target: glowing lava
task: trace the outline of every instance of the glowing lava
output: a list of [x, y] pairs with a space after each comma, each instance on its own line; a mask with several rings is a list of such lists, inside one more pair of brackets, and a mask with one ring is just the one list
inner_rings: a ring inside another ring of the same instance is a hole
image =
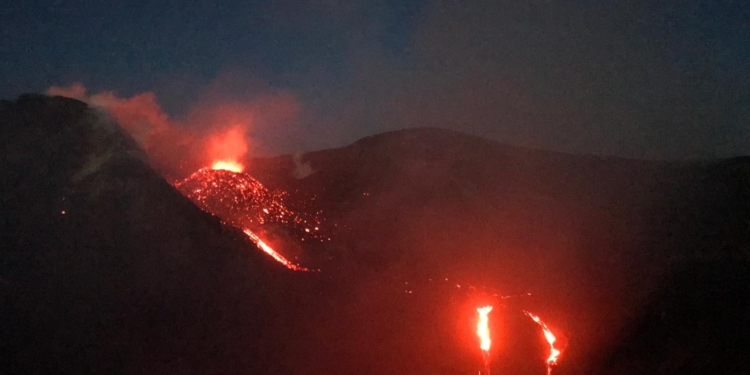
[[489, 330], [488, 325], [488, 313], [492, 311], [492, 306], [487, 306], [476, 309], [479, 314], [479, 319], [477, 327], [477, 333], [480, 339], [480, 347], [484, 352], [488, 352], [491, 346], [491, 342]]
[[488, 324], [489, 321], [488, 316], [489, 312], [491, 312], [493, 308], [492, 306], [487, 306], [476, 309], [479, 315], [477, 327], [477, 333], [480, 339], [480, 347], [483, 353], [484, 361], [485, 375], [489, 375], [489, 351], [491, 344], [490, 334]]
[[558, 359], [561, 353], [559, 350], [554, 347], [556, 340], [555, 336], [544, 322], [537, 316], [529, 312], [524, 310], [523, 312], [541, 327], [543, 331], [545, 338], [548, 343], [550, 347], [550, 354], [546, 361], [547, 365], [547, 373], [551, 374], [553, 367], [557, 365]]
[[221, 160], [213, 163], [211, 167], [212, 170], [224, 170], [233, 172], [238, 173], [242, 172], [244, 170], [244, 166], [240, 163], [236, 161], [232, 160]]
[[254, 233], [246, 227], [243, 231], [258, 247], [269, 255], [273, 258], [278, 262], [282, 264], [289, 269], [296, 271], [309, 271], [308, 269], [300, 266], [291, 262], [277, 252], [262, 240]]

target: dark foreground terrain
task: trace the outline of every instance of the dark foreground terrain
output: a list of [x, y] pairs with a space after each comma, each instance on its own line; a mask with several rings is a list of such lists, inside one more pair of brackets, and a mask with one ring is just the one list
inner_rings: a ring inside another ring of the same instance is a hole
[[[14, 102], [0, 101], [0, 373], [319, 374], [473, 374], [482, 366], [474, 330], [476, 306], [494, 304], [492, 372], [510, 374], [544, 374], [547, 351], [536, 326], [520, 313], [522, 308], [536, 312], [558, 333], [565, 350], [556, 374], [750, 373], [750, 248], [750, 158], [691, 163], [665, 163], [570, 155], [515, 148], [462, 134], [436, 129], [409, 130], [372, 136], [340, 149], [249, 161], [250, 173], [271, 188], [285, 189], [299, 202], [314, 202], [336, 234], [332, 242], [304, 245], [302, 263], [320, 265], [321, 273], [295, 273], [283, 268], [255, 249], [242, 233], [197, 208], [154, 171], [137, 145], [106, 117], [75, 100], [24, 95]], [[529, 296], [500, 300], [483, 291], [491, 289], [506, 294], [533, 293]]]
[[[335, 248], [339, 266], [348, 262], [347, 268], [377, 269], [384, 274], [408, 275], [410, 280], [448, 276], [453, 280], [467, 280], [473, 285], [493, 286], [508, 294], [532, 292], [533, 297], [517, 303], [538, 312], [562, 332], [570, 347], [557, 371], [575, 373], [704, 373], [749, 371], [750, 340], [744, 334], [750, 326], [750, 246], [750, 158], [674, 163], [573, 155], [516, 148], [446, 130], [418, 128], [372, 136], [340, 149], [320, 151], [300, 156], [253, 160], [250, 172], [268, 185], [313, 195], [339, 226], [345, 226], [341, 248]], [[309, 175], [298, 179], [300, 169], [306, 169]]]

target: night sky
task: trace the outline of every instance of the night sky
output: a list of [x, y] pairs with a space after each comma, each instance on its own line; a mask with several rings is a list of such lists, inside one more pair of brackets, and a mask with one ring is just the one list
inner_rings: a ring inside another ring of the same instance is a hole
[[418, 1], [298, 0], [215, 2], [207, 1], [14, 1], [3, 5], [0, 14], [0, 98], [11, 99], [24, 92], [45, 92], [48, 87], [82, 83], [91, 94], [109, 89], [124, 97], [152, 91], [165, 111], [177, 119], [206, 102], [240, 98], [252, 101], [267, 95], [288, 95], [300, 107], [293, 118], [257, 129], [251, 135], [263, 153], [291, 152], [341, 146], [367, 135], [400, 128], [431, 126], [451, 128], [517, 145], [571, 152], [616, 155], [639, 158], [697, 158], [750, 154], [750, 1], [560, 1], [542, 0]]

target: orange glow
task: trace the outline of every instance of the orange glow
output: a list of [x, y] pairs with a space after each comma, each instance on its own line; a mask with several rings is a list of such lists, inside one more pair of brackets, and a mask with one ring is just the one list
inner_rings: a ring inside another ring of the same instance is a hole
[[244, 171], [244, 165], [240, 162], [245, 156], [248, 150], [248, 145], [245, 139], [245, 128], [238, 126], [234, 126], [222, 133], [217, 134], [210, 138], [207, 149], [208, 156], [211, 161], [211, 169], [218, 170], [226, 170], [238, 173]]
[[528, 316], [542, 328], [545, 338], [548, 343], [550, 347], [550, 354], [546, 361], [547, 364], [548, 374], [551, 374], [552, 368], [556, 365], [559, 358], [561, 354], [560, 350], [556, 349], [554, 345], [556, 341], [556, 337], [555, 336], [544, 322], [537, 316], [527, 311], [523, 312]]
[[238, 173], [242, 172], [244, 170], [244, 166], [238, 162], [233, 160], [220, 160], [212, 163], [211, 169], [216, 170], [224, 170], [233, 172]]
[[488, 313], [492, 311], [492, 306], [487, 306], [476, 309], [479, 314], [479, 320], [477, 326], [477, 333], [480, 339], [480, 347], [482, 351], [487, 352], [489, 351], [491, 344], [490, 334], [488, 326]]

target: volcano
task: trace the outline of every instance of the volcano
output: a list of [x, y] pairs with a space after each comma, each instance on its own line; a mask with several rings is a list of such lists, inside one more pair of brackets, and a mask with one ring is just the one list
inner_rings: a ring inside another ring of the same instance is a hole
[[[296, 374], [469, 373], [483, 367], [483, 355], [490, 355], [493, 373], [545, 374], [551, 350], [564, 350], [552, 374], [599, 373], [743, 373], [748, 371], [748, 254], [750, 211], [750, 161], [746, 158], [676, 163], [566, 154], [513, 147], [465, 134], [439, 129], [411, 129], [371, 136], [339, 149], [242, 161], [243, 171], [203, 169], [172, 184], [155, 171], [135, 141], [106, 115], [75, 100], [26, 94], [13, 102], [0, 101], [1, 206], [0, 251], [0, 372], [7, 374], [35, 373]], [[290, 259], [321, 267], [321, 272], [292, 272], [278, 263], [245, 230]], [[477, 336], [477, 307], [494, 306], [488, 327], [492, 353], [482, 353]], [[544, 327], [555, 332], [554, 349], [542, 329], [523, 312], [528, 310], [544, 318]]]

